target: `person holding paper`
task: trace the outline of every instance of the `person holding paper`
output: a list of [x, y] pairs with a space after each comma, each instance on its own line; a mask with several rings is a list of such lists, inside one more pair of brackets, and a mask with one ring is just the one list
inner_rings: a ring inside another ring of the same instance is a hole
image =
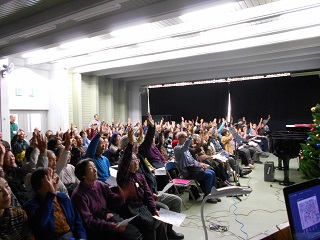
[[123, 214], [128, 215], [125, 217], [131, 217], [138, 214], [140, 215], [131, 221], [140, 231], [143, 235], [143, 240], [167, 240], [166, 227], [164, 223], [159, 221], [151, 216], [160, 216], [152, 193], [143, 174], [136, 173], [138, 170], [140, 161], [136, 154], [132, 151], [134, 143], [133, 130], [130, 126], [128, 133], [128, 143], [124, 151], [123, 157], [120, 162], [117, 177], [117, 182], [123, 191], [126, 198], [126, 208], [123, 208]]
[[[147, 121], [147, 132], [143, 142], [138, 146], [137, 141], [134, 140], [132, 151], [134, 152], [139, 159], [139, 168], [136, 172], [143, 174], [151, 191], [156, 202], [157, 209], [162, 208], [178, 213], [182, 212], [181, 211], [182, 199], [177, 195], [166, 193], [164, 190], [161, 195], [158, 192], [158, 183], [155, 175], [151, 172], [145, 159], [147, 158], [147, 154], [152, 144], [155, 131], [155, 125], [151, 115], [149, 113]], [[177, 240], [180, 239], [184, 239], [184, 235], [182, 233], [178, 233], [173, 230], [173, 226], [169, 223], [167, 226], [167, 235], [168, 239], [173, 239]], [[120, 141], [121, 147], [123, 149], [125, 149], [129, 141], [128, 136], [123, 136]]]
[[97, 170], [93, 160], [88, 158], [79, 161], [75, 168], [75, 173], [80, 182], [73, 192], [71, 199], [78, 210], [83, 220], [83, 224], [87, 231], [88, 239], [92, 239], [97, 240], [102, 239], [115, 240], [119, 239], [124, 240], [142, 240], [141, 234], [137, 228], [131, 224], [125, 224], [121, 226], [118, 226], [123, 220], [117, 213], [124, 203], [124, 198], [120, 189], [118, 187], [119, 194], [112, 191], [106, 183], [98, 180]]

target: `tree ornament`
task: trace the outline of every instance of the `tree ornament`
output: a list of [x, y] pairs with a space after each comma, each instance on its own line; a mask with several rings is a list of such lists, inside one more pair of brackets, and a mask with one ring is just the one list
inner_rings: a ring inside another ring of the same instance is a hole
[[313, 112], [317, 111], [316, 110], [316, 107], [312, 107], [311, 110]]
[[310, 143], [307, 143], [307, 146], [310, 146]]
[[316, 134], [316, 137], [319, 138], [320, 136], [320, 134]]
[[319, 126], [318, 124], [315, 128], [318, 130], [319, 130]]
[[313, 121], [315, 124], [317, 120], [315, 119], [313, 119]]
[[302, 151], [305, 155], [306, 151], [304, 148]]
[[320, 147], [320, 143], [317, 143], [316, 145], [319, 149]]
[[315, 131], [315, 128], [311, 128], [310, 132], [311, 130], [311, 132]]
[[308, 137], [307, 140], [310, 141], [312, 140], [311, 137]]

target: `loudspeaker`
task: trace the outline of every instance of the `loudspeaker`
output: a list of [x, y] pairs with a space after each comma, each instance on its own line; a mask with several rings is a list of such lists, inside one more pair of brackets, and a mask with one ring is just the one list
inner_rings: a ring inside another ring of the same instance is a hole
[[268, 162], [265, 162], [264, 167], [264, 181], [271, 182], [275, 181], [274, 180], [275, 169], [274, 166], [274, 162], [270, 161], [266, 161]]

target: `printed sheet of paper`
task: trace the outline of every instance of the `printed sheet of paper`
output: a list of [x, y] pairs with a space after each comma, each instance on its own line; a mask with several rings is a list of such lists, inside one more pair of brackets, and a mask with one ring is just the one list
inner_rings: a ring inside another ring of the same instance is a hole
[[162, 168], [155, 169], [155, 174], [156, 176], [165, 175], [167, 174], [166, 171], [165, 167], [160, 167]]
[[109, 169], [110, 173], [110, 177], [107, 179], [106, 183], [107, 183], [111, 186], [109, 187], [116, 186], [117, 186], [116, 175], [117, 177], [117, 170], [111, 167]]
[[132, 220], [140, 214], [138, 214], [130, 218], [124, 220], [117, 225], [117, 227], [119, 227], [128, 223]]
[[152, 216], [155, 218], [166, 223], [168, 223], [178, 227], [181, 225], [184, 220], [186, 216], [185, 214], [178, 213], [168, 210], [161, 208], [159, 212], [160, 216], [161, 217], [156, 216]]
[[169, 182], [164, 188], [163, 190], [158, 192], [159, 197], [160, 196], [174, 185], [173, 184], [172, 182]]

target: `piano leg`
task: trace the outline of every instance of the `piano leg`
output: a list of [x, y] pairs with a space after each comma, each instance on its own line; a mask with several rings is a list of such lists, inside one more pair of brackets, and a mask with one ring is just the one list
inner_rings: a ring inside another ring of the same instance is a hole
[[283, 170], [283, 162], [282, 164], [283, 160], [279, 157], [278, 158], [278, 167], [275, 168], [278, 170]]
[[283, 159], [284, 175], [284, 181], [279, 181], [279, 183], [280, 185], [289, 186], [293, 184], [294, 184], [294, 182], [290, 182], [289, 179], [289, 165], [290, 157], [284, 157], [281, 159]]

